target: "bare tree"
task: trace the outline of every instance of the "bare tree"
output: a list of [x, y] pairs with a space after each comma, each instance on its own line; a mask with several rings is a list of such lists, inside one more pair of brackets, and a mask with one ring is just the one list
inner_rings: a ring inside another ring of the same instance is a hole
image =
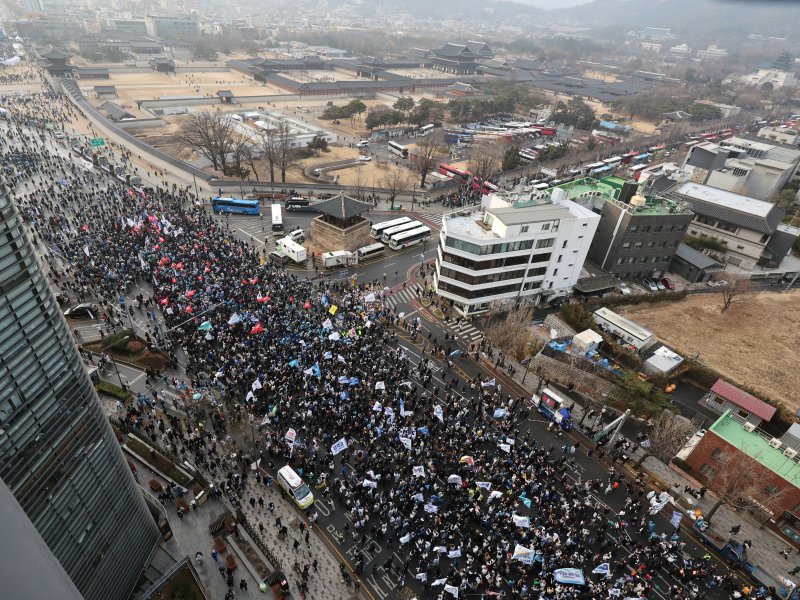
[[420, 187], [424, 189], [427, 176], [431, 171], [436, 169], [439, 158], [445, 151], [441, 130], [435, 130], [425, 137], [416, 146], [416, 151], [415, 158], [412, 164], [420, 176]]
[[225, 169], [227, 152], [229, 148], [233, 130], [230, 122], [218, 113], [205, 111], [189, 114], [182, 124], [178, 133], [178, 137], [183, 143], [211, 161], [215, 170]]
[[528, 328], [531, 321], [531, 308], [522, 306], [508, 311], [503, 315], [496, 309], [490, 312], [488, 316], [488, 324], [484, 331], [484, 338], [487, 343], [498, 350], [500, 354], [496, 364], [501, 365], [505, 357], [510, 356], [519, 361], [526, 357], [530, 347], [530, 332]]
[[230, 153], [233, 164], [233, 170], [235, 174], [246, 178], [242, 164], [246, 159], [249, 153], [249, 148], [251, 148], [253, 139], [251, 135], [242, 135], [238, 133], [232, 136], [230, 143]]
[[500, 169], [502, 164], [503, 150], [497, 143], [492, 144], [476, 146], [470, 154], [469, 170], [475, 177], [483, 181], [495, 175]]
[[394, 201], [401, 191], [406, 190], [409, 184], [409, 177], [404, 169], [396, 168], [392, 168], [390, 167], [388, 171], [381, 179], [380, 185], [388, 192], [392, 211], [394, 208]]
[[706, 476], [708, 487], [717, 495], [717, 501], [705, 516], [705, 521], [710, 521], [718, 509], [722, 506], [730, 506], [737, 510], [746, 510], [759, 512], [772, 511], [770, 505], [774, 506], [787, 492], [787, 488], [781, 489], [771, 486], [763, 477], [760, 468], [750, 462], [757, 462], [757, 456], [749, 457], [742, 454], [736, 455], [724, 453]]
[[723, 305], [721, 311], [723, 313], [728, 310], [735, 299], [740, 296], [754, 291], [752, 283], [750, 279], [741, 275], [730, 273], [725, 273], [715, 279], [723, 301]]
[[279, 124], [276, 131], [276, 163], [280, 170], [282, 183], [286, 183], [286, 172], [295, 163], [295, 155], [292, 145], [293, 137], [289, 126], [286, 121], [282, 120]]
[[259, 136], [260, 148], [262, 154], [269, 166], [270, 180], [273, 184], [275, 181], [275, 167], [277, 163], [277, 154], [278, 142], [277, 129], [271, 128], [263, 134]]
[[686, 418], [676, 415], [665, 409], [653, 422], [652, 427], [648, 433], [646, 439], [639, 445], [645, 451], [636, 463], [637, 467], [643, 463], [647, 456], [652, 455], [666, 463], [670, 461], [684, 445], [695, 429]]
[[256, 181], [260, 181], [259, 177], [258, 168], [259, 149], [252, 143], [250, 143], [243, 148], [242, 153], [242, 162], [248, 166]]

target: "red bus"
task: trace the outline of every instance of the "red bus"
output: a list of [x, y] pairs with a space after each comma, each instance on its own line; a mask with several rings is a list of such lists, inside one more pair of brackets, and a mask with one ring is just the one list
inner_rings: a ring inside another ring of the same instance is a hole
[[632, 160], [639, 155], [639, 153], [634, 151], [633, 151], [626, 154], [622, 157], [622, 164], [627, 164], [631, 163]]
[[480, 178], [474, 177], [472, 181], [472, 188], [475, 190], [481, 190], [482, 195], [486, 195], [490, 193], [495, 193], [499, 191], [499, 188], [495, 185], [488, 181], [484, 181], [482, 185]]
[[451, 179], [460, 178], [465, 181], [469, 178], [470, 174], [469, 172], [455, 168], [450, 165], [446, 163], [439, 163], [439, 173], [446, 176]]
[[542, 136], [555, 136], [557, 132], [554, 128], [548, 127], [542, 127], [539, 131]]

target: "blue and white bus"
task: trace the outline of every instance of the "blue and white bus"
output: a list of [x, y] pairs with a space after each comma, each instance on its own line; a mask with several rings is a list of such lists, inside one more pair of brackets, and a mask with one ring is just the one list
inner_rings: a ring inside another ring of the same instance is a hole
[[426, 135], [434, 129], [434, 124], [428, 124], [421, 127], [417, 130], [417, 135], [420, 136], [424, 136]]
[[244, 199], [229, 197], [214, 197], [212, 200], [212, 209], [215, 214], [226, 213], [256, 215], [260, 215], [260, 204], [258, 200]]
[[408, 246], [410, 246], [428, 238], [431, 233], [431, 229], [425, 225], [411, 230], [398, 233], [391, 237], [389, 241], [390, 248], [394, 250], [399, 250]]

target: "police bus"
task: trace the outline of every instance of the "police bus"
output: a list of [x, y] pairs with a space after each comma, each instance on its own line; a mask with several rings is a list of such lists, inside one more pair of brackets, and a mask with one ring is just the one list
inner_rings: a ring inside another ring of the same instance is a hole
[[392, 220], [374, 224], [372, 225], [370, 233], [371, 237], [375, 239], [380, 240], [382, 236], [382, 232], [389, 228], [409, 222], [413, 219], [409, 217], [400, 217]]
[[282, 217], [282, 206], [278, 203], [273, 203], [271, 206], [271, 210], [272, 232], [282, 232], [284, 229]]
[[409, 152], [407, 147], [397, 143], [391, 140], [388, 144], [389, 151], [403, 158], [408, 158]]
[[414, 229], [396, 234], [389, 240], [389, 247], [394, 250], [399, 250], [417, 243], [428, 238], [431, 233], [431, 229], [425, 225]]
[[414, 220], [410, 221], [410, 222], [395, 226], [384, 230], [381, 236], [381, 241], [387, 244], [393, 235], [418, 228], [424, 225], [422, 222]]
[[359, 248], [356, 253], [359, 263], [380, 255], [384, 252], [385, 248], [384, 244], [380, 243], [375, 243], [370, 245]]

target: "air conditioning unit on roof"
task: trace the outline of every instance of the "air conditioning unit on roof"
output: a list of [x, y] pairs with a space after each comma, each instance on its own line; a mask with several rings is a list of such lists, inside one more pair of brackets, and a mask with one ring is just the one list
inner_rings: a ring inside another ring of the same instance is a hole
[[782, 443], [780, 439], [776, 438], [772, 438], [769, 442], [769, 445], [773, 448], [780, 448], [780, 447]]
[[743, 429], [748, 432], [753, 432], [755, 429], [755, 425], [751, 423], [747, 422], [746, 421], [743, 425]]
[[792, 448], [786, 448], [783, 453], [786, 457], [790, 458], [794, 458], [797, 454], [797, 450], [796, 450]]

